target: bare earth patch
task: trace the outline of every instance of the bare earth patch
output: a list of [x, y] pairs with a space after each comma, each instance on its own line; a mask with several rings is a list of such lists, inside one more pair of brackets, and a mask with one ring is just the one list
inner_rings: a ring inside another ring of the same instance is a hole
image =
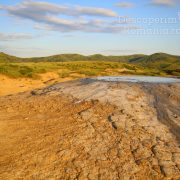
[[58, 74], [55, 72], [49, 72], [47, 73], [38, 75], [41, 77], [39, 79], [25, 78], [10, 78], [4, 75], [0, 75], [0, 96], [1, 96], [23, 92], [35, 89], [36, 88], [41, 88], [54, 83], [67, 81], [69, 80], [76, 79], [72, 77], [62, 78], [60, 78]]
[[180, 111], [179, 107], [180, 99], [180, 84], [154, 84], [138, 83], [116, 83], [102, 82], [87, 80], [81, 80], [58, 84], [30, 92], [16, 94], [16, 95], [0, 97], [0, 179], [104, 179], [179, 179], [180, 177], [180, 152], [179, 145], [180, 139], [179, 135], [180, 125]]

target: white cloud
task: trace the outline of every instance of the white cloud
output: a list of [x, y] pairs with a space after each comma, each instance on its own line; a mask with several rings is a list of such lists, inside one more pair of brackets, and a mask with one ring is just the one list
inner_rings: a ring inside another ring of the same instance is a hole
[[176, 1], [174, 0], [152, 0], [151, 4], [157, 6], [172, 6], [176, 4]]
[[117, 7], [124, 8], [131, 8], [135, 6], [133, 3], [129, 2], [120, 2], [116, 4]]
[[72, 16], [87, 16], [85, 15], [92, 16], [113, 17], [117, 17], [117, 13], [109, 9], [92, 7], [73, 6], [61, 5], [44, 2], [40, 2], [36, 1], [27, 0], [15, 6], [5, 6], [0, 8], [2, 9], [6, 9], [9, 13], [23, 16], [27, 15], [29, 17], [30, 13], [32, 15], [33, 13], [37, 15], [54, 14], [58, 14]]
[[65, 22], [58, 19], [57, 18], [57, 21], [52, 20], [55, 22], [49, 21], [48, 23], [44, 24], [36, 24], [35, 28], [38, 29], [52, 31], [65, 32], [69, 32], [78, 31], [85, 32], [108, 33], [122, 33], [120, 32], [136, 29], [138, 29], [138, 27], [132, 26], [122, 26], [121, 24], [119, 25], [117, 21], [117, 23], [113, 22], [105, 22], [96, 20], [84, 21], [80, 21], [76, 22], [72, 21]]
[[14, 6], [4, 6], [0, 8], [4, 10], [13, 17], [19, 18], [27, 20], [27, 19], [31, 20], [36, 23], [36, 28], [43, 29], [51, 31], [68, 32], [78, 31], [87, 32], [95, 32], [116, 33], [129, 30], [137, 27], [124, 27], [118, 23], [114, 23], [116, 18], [118, 21], [118, 17], [117, 13], [109, 9], [89, 7], [75, 6], [60, 5], [44, 2], [38, 2], [27, 0], [21, 3]]
[[100, 8], [86, 7], [76, 6], [74, 10], [74, 13], [78, 15], [82, 15], [97, 16], [112, 17], [116, 17], [118, 16], [116, 12], [113, 11], [108, 9]]
[[8, 34], [10, 33], [6, 34], [7, 33], [0, 33], [0, 41], [7, 41], [20, 40], [31, 39], [35, 38], [35, 37], [29, 34], [15, 33]]

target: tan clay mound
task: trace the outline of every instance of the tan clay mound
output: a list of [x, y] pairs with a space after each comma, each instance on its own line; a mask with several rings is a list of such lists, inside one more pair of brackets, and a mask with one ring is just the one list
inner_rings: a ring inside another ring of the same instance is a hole
[[166, 84], [126, 83], [90, 81], [74, 81], [56, 85], [26, 93], [20, 93], [15, 95], [0, 97], [0, 179], [98, 179], [106, 180], [125, 179], [180, 179], [180, 151], [179, 147], [180, 137], [180, 111], [179, 107], [180, 99], [180, 84]]

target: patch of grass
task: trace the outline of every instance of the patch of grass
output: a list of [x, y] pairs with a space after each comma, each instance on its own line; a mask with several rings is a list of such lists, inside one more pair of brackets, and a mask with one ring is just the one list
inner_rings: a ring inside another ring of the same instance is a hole
[[38, 74], [40, 74], [56, 70], [57, 68], [58, 70], [58, 66], [54, 64], [50, 63], [1, 63], [0, 66], [0, 74], [3, 74], [13, 78], [25, 77], [28, 78], [38, 78]]
[[62, 70], [62, 71], [58, 73], [60, 78], [65, 78], [70, 76], [71, 72], [72, 71], [66, 70]]
[[36, 75], [33, 73], [33, 69], [30, 68], [25, 66], [21, 66], [13, 64], [3, 64], [5, 65], [0, 65], [0, 73], [11, 77], [14, 78], [23, 77], [27, 77], [32, 78]]
[[135, 66], [127, 64], [124, 64], [123, 67], [129, 70], [137, 70], [137, 68]]
[[87, 76], [97, 76], [101, 74], [101, 71], [96, 69], [83, 69], [85, 70], [82, 69], [78, 71], [78, 73], [83, 74]]
[[[82, 71], [82, 69], [90, 69], [94, 72], [94, 69], [99, 69], [97, 73], [100, 71], [102, 75], [106, 69], [119, 69], [123, 67], [128, 71], [126, 72], [132, 71], [131, 73], [138, 70], [135, 68], [141, 68], [139, 69], [146, 68], [142, 70], [145, 74], [149, 72], [148, 68], [161, 71], [163, 75], [168, 75], [172, 76], [175, 75], [180, 76], [179, 70], [180, 68], [180, 56], [176, 56], [168, 54], [162, 53], [157, 53], [150, 55], [145, 55], [141, 54], [126, 56], [106, 56], [99, 54], [92, 55], [88, 56], [84, 56], [79, 54], [61, 54], [47, 57], [27, 58], [21, 58], [9, 55], [4, 53], [0, 53], [0, 64], [5, 63], [19, 63], [32, 68], [34, 73], [42, 73], [55, 70], [58, 66], [61, 68], [66, 68], [72, 71]], [[97, 74], [89, 72], [86, 74], [93, 75]], [[31, 73], [26, 76], [31, 76]], [[5, 71], [1, 69], [2, 73]], [[152, 71], [152, 75], [153, 73], [155, 71]]]
[[37, 78], [39, 74], [45, 73], [48, 72], [57, 72], [61, 78], [71, 77], [71, 74], [80, 74], [83, 76], [88, 77], [92, 76], [111, 75], [130, 74], [139, 75], [157, 75], [164, 76], [168, 74], [174, 75], [179, 73], [179, 70], [175, 71], [174, 72], [175, 67], [172, 67], [172, 72], [167, 69], [162, 70], [153, 68], [142, 67], [139, 65], [130, 64], [117, 62], [106, 62], [108, 61], [102, 62], [97, 61], [99, 62], [94, 61], [90, 62], [84, 61], [79, 61], [73, 62], [75, 61], [71, 62], [39, 62], [33, 63], [35, 62], [15, 63], [0, 63], [0, 74], [2, 74], [15, 78], [23, 77], [30, 78]]

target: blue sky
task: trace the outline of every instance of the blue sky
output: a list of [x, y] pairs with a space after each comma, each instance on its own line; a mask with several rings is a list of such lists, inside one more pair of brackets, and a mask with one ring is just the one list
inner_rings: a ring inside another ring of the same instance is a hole
[[113, 0], [95, 0], [97, 1], [89, 0], [58, 0], [0, 0], [0, 21], [1, 25], [0, 32], [0, 51], [2, 51], [14, 55], [23, 57], [42, 56], [65, 53], [96, 54], [115, 55], [138, 54], [151, 54], [157, 52], [164, 52], [172, 54], [180, 55], [180, 0], [133, 0], [129, 1]]

